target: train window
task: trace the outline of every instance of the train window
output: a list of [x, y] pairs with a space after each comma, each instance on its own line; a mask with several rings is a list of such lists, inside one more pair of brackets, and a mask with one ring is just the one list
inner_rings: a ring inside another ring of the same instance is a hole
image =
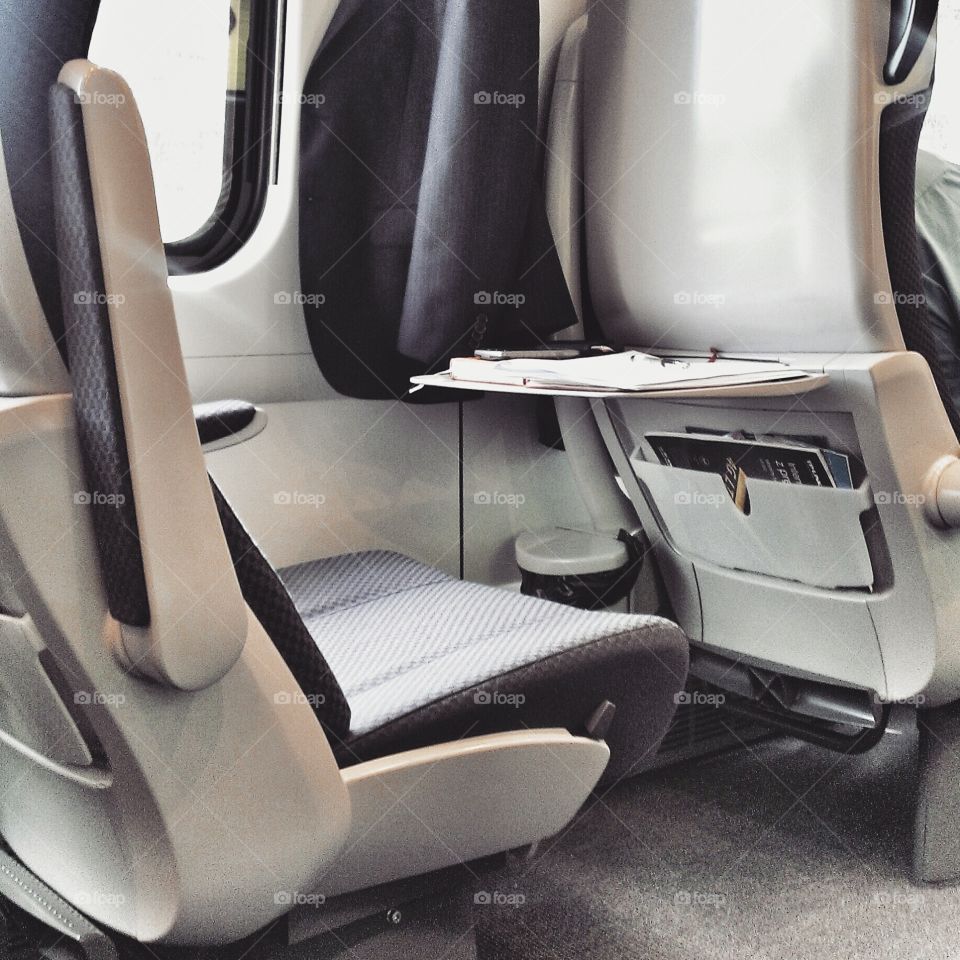
[[230, 257], [245, 241], [260, 218], [272, 161], [279, 0], [215, 0], [206, 4], [190, 0], [102, 0], [91, 43], [90, 60], [118, 71], [127, 79], [139, 103], [154, 166], [162, 235], [166, 244], [172, 274], [210, 269]]

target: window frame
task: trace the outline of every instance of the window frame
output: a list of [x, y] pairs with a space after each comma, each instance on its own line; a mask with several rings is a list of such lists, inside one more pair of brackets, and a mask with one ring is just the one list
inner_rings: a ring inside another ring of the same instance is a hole
[[278, 129], [279, 74], [282, 69], [282, 42], [287, 0], [250, 0], [250, 23], [246, 57], [246, 81], [244, 91], [226, 91], [223, 179], [223, 188], [217, 205], [205, 223], [191, 236], [165, 244], [169, 274], [176, 276], [205, 272], [223, 264], [241, 249], [253, 233], [264, 211], [268, 187], [272, 181]]

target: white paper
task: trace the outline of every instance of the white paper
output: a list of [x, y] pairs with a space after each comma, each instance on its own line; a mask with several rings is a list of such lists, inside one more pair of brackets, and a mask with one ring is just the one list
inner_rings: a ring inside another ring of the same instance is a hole
[[566, 360], [540, 360], [528, 359], [500, 361], [491, 365], [493, 376], [524, 382], [532, 381], [538, 384], [576, 386], [632, 392], [654, 389], [690, 387], [710, 383], [743, 384], [768, 382], [803, 377], [804, 372], [778, 362], [694, 358], [679, 360], [657, 357], [635, 351]]

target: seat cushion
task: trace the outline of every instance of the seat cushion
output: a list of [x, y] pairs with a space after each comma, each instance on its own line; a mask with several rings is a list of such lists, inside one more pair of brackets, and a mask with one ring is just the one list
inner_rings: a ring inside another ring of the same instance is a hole
[[618, 711], [608, 738], [613, 755], [610, 771], [621, 774], [651, 758], [671, 719], [687, 673], [687, 641], [677, 626], [659, 618], [580, 610], [506, 590], [463, 581], [404, 556], [383, 550], [328, 558], [283, 569], [279, 572], [310, 632], [341, 685], [351, 709], [350, 735], [333, 746], [345, 765], [404, 749], [495, 731], [545, 726], [564, 727], [578, 733], [605, 699], [615, 703]]

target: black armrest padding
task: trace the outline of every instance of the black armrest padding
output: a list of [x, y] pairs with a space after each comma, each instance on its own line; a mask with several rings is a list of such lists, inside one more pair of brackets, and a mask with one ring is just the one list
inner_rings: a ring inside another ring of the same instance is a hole
[[249, 402], [237, 400], [226, 400], [199, 404], [193, 407], [200, 441], [204, 445], [235, 435], [248, 427], [255, 420], [256, 408]]

